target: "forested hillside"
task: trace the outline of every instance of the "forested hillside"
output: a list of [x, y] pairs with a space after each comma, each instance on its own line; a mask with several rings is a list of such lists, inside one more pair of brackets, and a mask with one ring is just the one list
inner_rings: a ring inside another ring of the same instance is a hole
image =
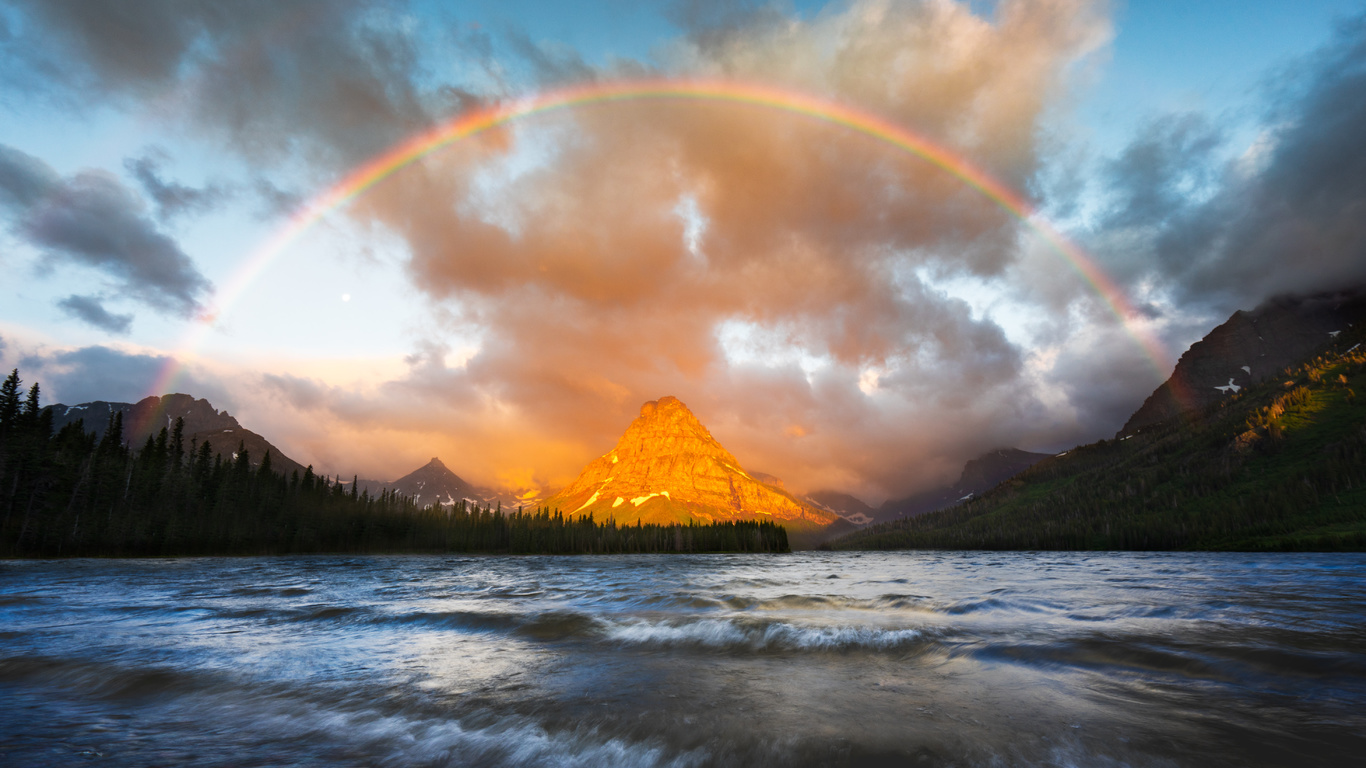
[[269, 452], [255, 463], [244, 445], [218, 447], [206, 441], [186, 444], [181, 418], [134, 451], [124, 444], [122, 412], [113, 414], [98, 437], [77, 420], [53, 433], [51, 411], [39, 407], [39, 385], [33, 385], [22, 399], [18, 371], [12, 372], [0, 390], [0, 556], [140, 556], [357, 552], [471, 552], [570, 553], [788, 551], [785, 529], [765, 521], [683, 526], [598, 524], [590, 517], [571, 521], [545, 510], [504, 514], [501, 509], [458, 504], [421, 506], [408, 497], [386, 491], [374, 497], [351, 483], [315, 475], [311, 467], [285, 475], [274, 470]]
[[1100, 441], [1046, 460], [977, 498], [943, 511], [866, 528], [829, 544], [838, 549], [933, 548], [972, 549], [1125, 549], [1366, 550], [1366, 334], [1360, 326], [1341, 333], [1315, 356], [1200, 411], [1150, 426], [1126, 438]]

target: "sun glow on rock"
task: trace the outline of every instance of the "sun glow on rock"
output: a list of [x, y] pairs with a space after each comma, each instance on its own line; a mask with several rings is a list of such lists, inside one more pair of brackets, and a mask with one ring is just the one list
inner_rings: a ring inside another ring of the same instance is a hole
[[[613, 450], [592, 461], [575, 481], [547, 501], [552, 509], [572, 510], [571, 516], [595, 515], [596, 519], [616, 519], [614, 511], [629, 501], [636, 511], [627, 519], [655, 523], [771, 519], [790, 528], [819, 528], [834, 522], [837, 516], [796, 499], [776, 483], [762, 482], [740, 468], [740, 462], [719, 444], [682, 402], [672, 396], [643, 404], [639, 417], [632, 422]], [[610, 482], [614, 488], [612, 495], [604, 498], [600, 491]]]

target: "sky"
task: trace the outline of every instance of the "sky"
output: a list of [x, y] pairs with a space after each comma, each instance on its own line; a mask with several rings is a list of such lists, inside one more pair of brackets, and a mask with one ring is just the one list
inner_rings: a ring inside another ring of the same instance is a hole
[[[264, 2], [0, 0], [0, 363], [43, 387], [43, 402], [130, 401], [175, 390], [206, 399], [320, 472], [393, 480], [436, 456], [468, 480], [520, 492], [554, 490], [611, 447], [644, 401], [677, 395], [749, 469], [779, 475], [794, 490], [839, 489], [875, 504], [955, 478], [965, 460], [1001, 446], [1052, 452], [1113, 435], [1190, 345], [1232, 314], [1279, 294], [1337, 290], [1366, 281], [1366, 2], [1105, 2], [1074, 0], [869, 0], [787, 3], [696, 1]], [[738, 99], [627, 99], [527, 114], [424, 155], [336, 206], [319, 207], [349, 176], [389, 150], [463, 116], [646, 79], [770, 91], [888, 124], [948, 157], [949, 169], [843, 123]], [[976, 177], [1010, 192], [1016, 211], [968, 181]]]

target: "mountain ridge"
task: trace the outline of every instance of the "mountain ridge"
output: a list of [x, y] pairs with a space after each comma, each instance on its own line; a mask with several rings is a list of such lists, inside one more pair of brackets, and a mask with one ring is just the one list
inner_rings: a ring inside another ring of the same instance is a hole
[[182, 393], [175, 393], [159, 396], [149, 396], [135, 403], [95, 401], [69, 406], [59, 403], [44, 407], [52, 414], [54, 431], [81, 420], [84, 430], [102, 436], [113, 414], [122, 413], [124, 444], [137, 449], [150, 437], [155, 437], [163, 427], [171, 431], [177, 418], [184, 418], [184, 441], [187, 451], [194, 445], [210, 442], [212, 452], [232, 459], [240, 447], [245, 447], [252, 465], [258, 467], [268, 450], [274, 469], [287, 475], [295, 471], [303, 472], [306, 467], [285, 454], [262, 435], [244, 427], [226, 410], [220, 411], [205, 399]]
[[1176, 416], [1205, 408], [1244, 388], [1276, 376], [1287, 366], [1295, 364], [1337, 335], [1366, 321], [1366, 289], [1358, 288], [1300, 296], [1275, 296], [1253, 309], [1237, 311], [1182, 354], [1168, 380], [1155, 389], [1115, 435], [1118, 439]]

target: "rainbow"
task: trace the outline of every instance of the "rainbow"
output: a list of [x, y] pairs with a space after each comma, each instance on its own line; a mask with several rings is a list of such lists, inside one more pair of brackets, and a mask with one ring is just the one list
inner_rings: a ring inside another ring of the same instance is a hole
[[[1139, 324], [1140, 317], [1117, 286], [1086, 253], [1051, 226], [1026, 199], [964, 157], [882, 117], [849, 106], [799, 93], [765, 86], [718, 80], [665, 80], [661, 79], [595, 83], [567, 88], [467, 112], [395, 146], [353, 170], [338, 183], [300, 208], [275, 234], [250, 255], [235, 274], [219, 288], [216, 304], [194, 324], [181, 350], [192, 353], [217, 318], [230, 307], [260, 273], [321, 219], [342, 207], [405, 166], [448, 145], [523, 118], [567, 109], [629, 101], [656, 100], [725, 102], [772, 109], [843, 127], [917, 156], [964, 182], [1022, 221], [1039, 236], [1099, 295], [1151, 362], [1160, 379], [1165, 379], [1172, 367], [1164, 347]], [[183, 367], [173, 358], [153, 382], [153, 395], [169, 391]]]

